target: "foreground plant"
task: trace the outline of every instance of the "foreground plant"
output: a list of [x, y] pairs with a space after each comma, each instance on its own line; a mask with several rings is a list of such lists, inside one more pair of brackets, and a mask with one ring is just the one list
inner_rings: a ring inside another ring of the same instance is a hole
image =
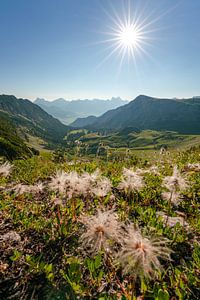
[[119, 184], [117, 189], [124, 190], [127, 192], [137, 191], [141, 190], [144, 186], [143, 177], [140, 175], [139, 175], [137, 171], [135, 172], [129, 169], [124, 168], [123, 171], [123, 177], [121, 182]]
[[5, 164], [0, 165], [0, 175], [4, 177], [6, 177], [11, 173], [13, 166], [8, 162], [3, 163]]
[[143, 237], [141, 233], [138, 229], [135, 229], [134, 225], [130, 224], [127, 229], [127, 233], [123, 239], [122, 249], [117, 255], [117, 259], [121, 265], [123, 270], [123, 274], [129, 274], [133, 276], [135, 280], [139, 277], [155, 278], [156, 274], [161, 272], [163, 268], [160, 262], [160, 259], [165, 260], [171, 260], [170, 258], [171, 250], [167, 247], [168, 240], [162, 237], [152, 238]]
[[85, 226], [86, 230], [80, 238], [81, 248], [87, 252], [92, 255], [96, 255], [102, 250], [108, 253], [110, 253], [112, 250], [113, 243], [117, 243], [120, 242], [121, 234], [121, 228], [117, 214], [112, 210], [103, 211], [98, 208], [96, 215], [90, 216], [81, 216], [79, 220]]
[[166, 188], [171, 192], [179, 191], [183, 191], [188, 187], [188, 183], [186, 179], [181, 175], [179, 170], [178, 170], [177, 166], [174, 166], [173, 172], [172, 176], [166, 176], [164, 179], [163, 183]]

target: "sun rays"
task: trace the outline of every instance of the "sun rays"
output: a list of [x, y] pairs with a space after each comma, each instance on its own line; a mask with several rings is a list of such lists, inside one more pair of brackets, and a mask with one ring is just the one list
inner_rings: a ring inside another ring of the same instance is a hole
[[103, 50], [105, 54], [103, 58], [99, 63], [97, 67], [101, 66], [113, 57], [117, 57], [118, 61], [119, 71], [120, 74], [123, 63], [128, 62], [129, 65], [134, 64], [135, 71], [137, 72], [137, 61], [147, 59], [153, 61], [155, 64], [155, 59], [152, 55], [152, 49], [155, 43], [154, 42], [158, 37], [157, 32], [161, 31], [161, 27], [159, 24], [159, 20], [174, 9], [178, 5], [158, 14], [155, 10], [147, 8], [147, 1], [144, 6], [144, 3], [139, 6], [129, 0], [122, 4], [121, 8], [119, 10], [119, 6], [115, 5], [110, 2], [110, 9], [106, 9], [101, 6], [101, 7], [108, 19], [107, 31], [101, 32], [105, 38], [94, 44], [105, 44], [105, 48]]

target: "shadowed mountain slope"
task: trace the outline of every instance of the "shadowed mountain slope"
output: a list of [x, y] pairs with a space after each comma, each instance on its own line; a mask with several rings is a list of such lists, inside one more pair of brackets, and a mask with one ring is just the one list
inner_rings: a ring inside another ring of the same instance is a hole
[[14, 96], [4, 95], [0, 95], [0, 111], [7, 115], [7, 116], [12, 122], [14, 124], [19, 128], [25, 132], [42, 138], [47, 141], [54, 142], [56, 143], [62, 141], [65, 135], [68, 130], [68, 127], [64, 125], [58, 120], [53, 117], [27, 99], [18, 99]]
[[166, 130], [175, 131], [184, 134], [200, 134], [200, 98], [182, 99], [183, 100], [175, 99], [161, 99], [140, 95], [134, 100], [125, 105], [113, 110], [107, 112], [94, 120], [96, 121], [87, 125], [88, 128], [96, 130], [102, 129], [113, 130], [120, 130], [127, 127], [134, 127], [143, 130], [149, 129], [154, 130]]

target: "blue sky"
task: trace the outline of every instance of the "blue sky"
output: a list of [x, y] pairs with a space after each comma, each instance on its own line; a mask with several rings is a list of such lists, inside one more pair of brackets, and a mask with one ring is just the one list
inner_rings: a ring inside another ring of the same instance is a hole
[[[109, 98], [113, 96], [119, 96], [125, 99], [134, 99], [139, 93], [159, 97], [187, 97], [200, 94], [200, 0], [194, 0], [137, 0], [132, 1], [124, 0], [0, 0], [0, 10], [1, 14], [0, 23], [0, 93], [13, 94], [19, 97], [34, 99], [39, 96], [50, 100], [61, 97], [68, 99], [101, 98]], [[135, 62], [126, 53], [121, 68], [119, 51], [117, 51], [106, 60], [115, 45], [114, 42], [102, 42], [111, 38], [117, 17], [122, 21], [128, 12], [129, 6], [132, 18], [138, 18], [138, 25], [145, 20], [147, 33], [145, 34], [148, 44], [143, 45], [144, 53], [138, 50], [135, 56]]]

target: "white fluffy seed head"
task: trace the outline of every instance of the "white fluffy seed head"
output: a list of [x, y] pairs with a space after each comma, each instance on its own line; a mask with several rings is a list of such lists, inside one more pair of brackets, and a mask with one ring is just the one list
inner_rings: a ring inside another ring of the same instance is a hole
[[4, 177], [6, 177], [11, 173], [13, 166], [14, 165], [12, 165], [8, 162], [3, 163], [5, 164], [0, 165], [0, 175]]
[[14, 191], [17, 196], [18, 194], [18, 196], [23, 194], [26, 193], [31, 193], [32, 186], [27, 185], [19, 183], [20, 184], [16, 184], [18, 185], [14, 186], [12, 190]]
[[110, 193], [111, 191], [112, 185], [109, 179], [105, 177], [103, 179], [102, 177], [92, 189], [92, 193], [96, 196], [100, 197], [104, 197]]
[[163, 185], [170, 191], [175, 191], [179, 190], [181, 191], [185, 190], [188, 186], [188, 184], [186, 180], [180, 173], [177, 167], [178, 166], [174, 166], [173, 172], [172, 176], [166, 176], [163, 181]]
[[167, 239], [160, 237], [156, 238], [150, 237], [152, 238], [143, 237], [140, 231], [136, 230], [132, 224], [130, 224], [127, 229], [127, 233], [124, 238], [123, 243], [122, 249], [117, 255], [117, 261], [121, 264], [124, 274], [131, 274], [135, 279], [138, 277], [145, 277], [152, 278], [156, 276], [156, 274], [162, 271], [162, 266], [159, 259], [166, 260], [170, 260], [170, 256], [171, 250], [167, 247], [168, 241]]
[[178, 205], [183, 199], [181, 198], [181, 194], [178, 192], [163, 192], [161, 195], [162, 199], [169, 202], [173, 203], [174, 205]]
[[123, 171], [123, 177], [121, 182], [119, 183], [118, 188], [118, 189], [127, 191], [128, 192], [133, 191], [137, 191], [141, 190], [144, 186], [143, 177], [140, 175], [138, 175], [137, 171], [135, 172], [129, 169], [124, 168]]
[[52, 176], [49, 185], [50, 190], [57, 191], [61, 194], [64, 194], [66, 187], [67, 174], [64, 171], [58, 170], [55, 175], [56, 176]]
[[184, 167], [184, 171], [187, 172], [193, 171], [196, 172], [200, 172], [200, 163], [191, 163], [193, 164], [189, 163]]
[[164, 223], [168, 226], [172, 228], [173, 227], [177, 225], [178, 224], [186, 228], [189, 228], [189, 225], [182, 216], [178, 216], [174, 217], [169, 216], [165, 213], [160, 211], [155, 214], [159, 217], [161, 217], [161, 219], [163, 222]]
[[81, 249], [85, 251], [91, 255], [96, 255], [100, 251], [110, 252], [112, 249], [113, 243], [119, 242], [121, 238], [121, 229], [118, 218], [117, 214], [112, 210], [103, 211], [98, 208], [96, 215], [90, 216], [81, 216], [79, 221], [85, 226], [85, 232], [80, 236]]

